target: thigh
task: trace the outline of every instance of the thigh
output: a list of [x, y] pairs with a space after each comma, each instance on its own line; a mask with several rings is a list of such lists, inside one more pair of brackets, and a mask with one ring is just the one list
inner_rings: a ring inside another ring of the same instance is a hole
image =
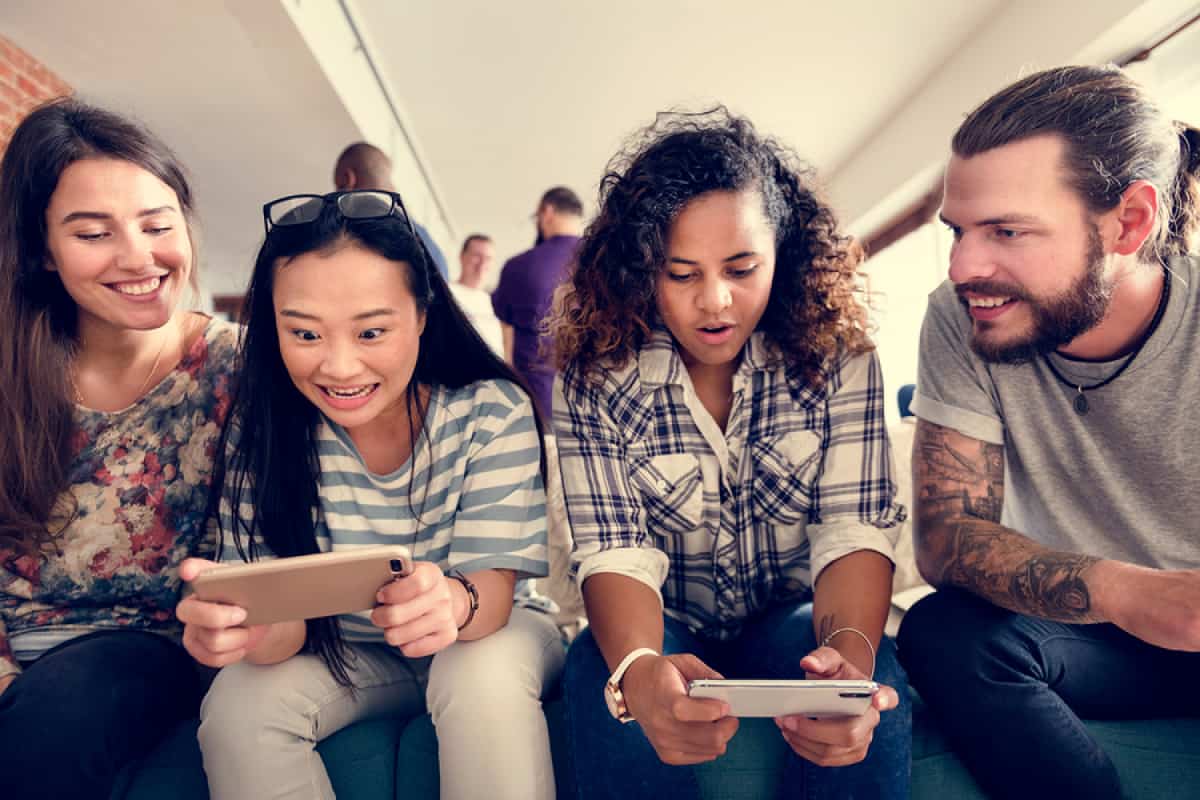
[[192, 660], [176, 642], [158, 634], [136, 631], [111, 631], [84, 635], [54, 649], [28, 666], [0, 697], [0, 729], [18, 725], [28, 734], [45, 733], [58, 738], [71, 732], [59, 729], [60, 722], [71, 720], [73, 730], [135, 729], [144, 725], [170, 724], [194, 712], [201, 692], [201, 677]]
[[386, 644], [347, 643], [349, 685], [339, 684], [320, 657], [305, 652], [274, 665], [256, 665], [243, 662], [224, 668], [216, 677], [202, 704], [201, 715], [205, 727], [272, 727], [318, 742], [357, 721], [380, 716], [414, 716], [424, 712], [424, 689], [428, 673], [429, 659], [410, 660]]
[[[696, 780], [691, 767], [670, 766], [663, 764], [636, 722], [623, 724], [612, 718], [604, 700], [603, 687], [611, 671], [587, 628], [571, 643], [564, 672], [564, 686], [571, 757], [581, 798], [586, 800], [639, 797], [663, 797], [690, 798], [699, 795]], [[682, 623], [666, 618], [663, 652], [670, 654], [693, 653], [705, 659], [706, 654], [701, 643]]]
[[507, 626], [481, 639], [455, 643], [434, 656], [429, 673], [429, 693], [431, 707], [435, 698], [453, 693], [493, 695], [496, 701], [503, 701], [515, 695], [537, 699], [559, 678], [565, 659], [566, 650], [553, 619], [543, 612], [522, 608], [514, 608]]
[[806, 675], [798, 662], [817, 647], [813, 623], [813, 607], [811, 602], [798, 602], [775, 607], [766, 613], [747, 621], [739, 637], [724, 648], [723, 662], [729, 673], [727, 677], [774, 679], [791, 679], [802, 678]]
[[195, 714], [201, 691], [201, 677], [191, 658], [177, 643], [160, 635], [137, 631], [106, 631], [83, 636], [61, 645], [30, 664], [0, 697], [0, 742], [23, 741], [23, 748], [0, 747], [0, 773], [13, 797], [42, 797], [103, 796], [119, 769], [148, 752], [179, 721]]
[[1073, 625], [1012, 613], [958, 590], [941, 590], [920, 601], [906, 616], [900, 631], [901, 655], [920, 692], [933, 696], [969, 680], [987, 686], [1023, 684], [1048, 687], [1079, 715], [1088, 718], [1128, 718], [1190, 714], [1200, 712], [1200, 702], [1175, 687], [1187, 684], [1200, 666], [1200, 655], [1163, 650], [1148, 644], [1109, 624]]

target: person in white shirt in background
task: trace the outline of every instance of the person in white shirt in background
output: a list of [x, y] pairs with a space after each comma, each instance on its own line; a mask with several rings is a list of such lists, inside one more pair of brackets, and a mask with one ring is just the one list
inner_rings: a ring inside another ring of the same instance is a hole
[[490, 294], [482, 286], [494, 259], [494, 246], [490, 237], [480, 233], [472, 233], [465, 239], [459, 257], [461, 270], [457, 281], [450, 284], [452, 294], [481, 337], [496, 354], [503, 359], [505, 355], [501, 324], [492, 308]]

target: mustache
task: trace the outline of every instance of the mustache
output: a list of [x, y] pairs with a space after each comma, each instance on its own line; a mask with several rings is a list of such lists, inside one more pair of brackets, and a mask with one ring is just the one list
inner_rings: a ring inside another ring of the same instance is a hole
[[966, 293], [971, 293], [979, 295], [986, 295], [1012, 298], [1016, 300], [1029, 301], [1034, 300], [1022, 287], [1012, 284], [995, 281], [979, 280], [955, 285], [955, 290], [959, 300], [962, 304], [967, 305]]

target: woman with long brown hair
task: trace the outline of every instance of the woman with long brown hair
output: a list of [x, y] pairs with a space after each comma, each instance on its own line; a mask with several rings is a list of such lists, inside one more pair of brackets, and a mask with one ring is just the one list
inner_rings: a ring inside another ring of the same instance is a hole
[[181, 166], [171, 151], [144, 128], [120, 116], [68, 98], [37, 108], [17, 127], [0, 164], [0, 475], [0, 742], [0, 790], [6, 798], [106, 797], [117, 772], [155, 744], [179, 720], [195, 714], [202, 688], [196, 667], [178, 642], [181, 629], [173, 614], [181, 592], [176, 566], [185, 557], [212, 552], [204, 525], [214, 447], [229, 401], [227, 368], [235, 351], [235, 328], [181, 307], [195, 272], [195, 254], [191, 232], [192, 196]]
[[688, 680], [721, 677], [756, 679], [875, 679], [881, 686], [863, 715], [842, 720], [780, 715], [775, 722], [791, 750], [779, 792], [786, 797], [907, 797], [910, 741], [905, 679], [883, 630], [889, 604], [897, 507], [884, 422], [882, 379], [856, 291], [857, 251], [813, 189], [813, 175], [781, 146], [757, 133], [748, 121], [720, 111], [704, 115], [674, 115], [647, 130], [613, 161], [601, 185], [600, 212], [583, 237], [573, 277], [560, 293], [554, 325], [560, 372], [553, 417], [567, 509], [575, 540], [574, 560], [591, 624], [569, 651], [564, 683], [573, 753], [582, 797], [691, 797], [699, 792], [691, 770], [676, 767], [717, 759], [738, 727], [726, 703], [689, 697]]

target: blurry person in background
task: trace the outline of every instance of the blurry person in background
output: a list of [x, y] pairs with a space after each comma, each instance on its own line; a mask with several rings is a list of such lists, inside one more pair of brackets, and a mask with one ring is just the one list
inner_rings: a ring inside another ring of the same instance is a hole
[[503, 325], [506, 358], [532, 389], [539, 412], [548, 421], [551, 409], [551, 395], [555, 372], [553, 355], [549, 351], [553, 344], [549, 337], [542, 337], [542, 323], [551, 305], [554, 291], [567, 275], [569, 266], [575, 255], [583, 225], [583, 205], [578, 196], [568, 188], [560, 186], [549, 190], [543, 195], [533, 216], [539, 240], [533, 248], [510, 259], [503, 268], [499, 284], [492, 296], [493, 310]]

